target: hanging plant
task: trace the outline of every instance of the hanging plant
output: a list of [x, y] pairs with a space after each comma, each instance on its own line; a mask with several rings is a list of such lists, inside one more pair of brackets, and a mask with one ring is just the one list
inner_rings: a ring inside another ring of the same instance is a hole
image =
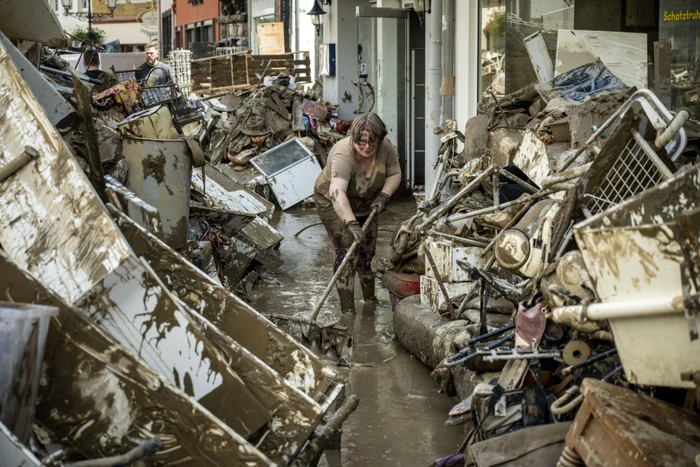
[[95, 45], [104, 43], [106, 36], [106, 31], [99, 29], [93, 27], [91, 32], [86, 28], [81, 27], [77, 27], [71, 34], [81, 40]]
[[494, 35], [499, 36], [505, 36], [506, 24], [506, 15], [505, 11], [501, 11], [492, 13], [489, 21], [484, 28], [484, 32]]

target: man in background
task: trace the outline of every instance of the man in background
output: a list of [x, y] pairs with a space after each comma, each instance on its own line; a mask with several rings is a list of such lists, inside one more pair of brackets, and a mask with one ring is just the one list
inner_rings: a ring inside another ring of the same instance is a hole
[[161, 86], [173, 82], [172, 72], [169, 66], [163, 63], [158, 60], [159, 56], [157, 44], [152, 42], [145, 46], [144, 51], [146, 62], [139, 67], [136, 72], [136, 79], [142, 82], [142, 86], [146, 87]]

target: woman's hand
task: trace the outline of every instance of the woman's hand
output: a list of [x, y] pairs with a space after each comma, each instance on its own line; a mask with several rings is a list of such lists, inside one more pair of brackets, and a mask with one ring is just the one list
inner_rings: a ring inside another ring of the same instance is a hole
[[383, 192], [380, 193], [375, 199], [370, 206], [372, 209], [376, 209], [378, 214], [380, 214], [386, 210], [390, 197], [389, 195]]
[[352, 235], [354, 239], [358, 244], [362, 244], [365, 239], [365, 234], [360, 225], [358, 221], [354, 220], [346, 224], [346, 226]]

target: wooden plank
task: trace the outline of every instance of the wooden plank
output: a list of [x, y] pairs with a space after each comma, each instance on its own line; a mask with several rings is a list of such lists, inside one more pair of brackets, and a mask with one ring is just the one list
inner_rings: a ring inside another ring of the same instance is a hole
[[191, 63], [202, 62], [203, 62], [224, 58], [226, 58], [230, 56], [244, 56], [249, 54], [249, 52], [245, 51], [247, 52], [238, 52], [230, 54], [211, 57], [206, 57], [204, 58], [191, 60]]
[[280, 22], [275, 22], [273, 23], [263, 23], [257, 25], [257, 37], [258, 49], [264, 54], [282, 54], [286, 53], [284, 39], [284, 23]]
[[306, 53], [308, 52], [292, 52], [294, 53], [278, 54], [273, 55], [267, 54], [249, 55], [254, 59], [265, 59], [267, 60], [271, 59], [275, 59], [289, 57], [293, 57], [298, 54]]
[[[148, 460], [160, 465], [180, 465], [184, 463], [199, 465], [246, 465], [269, 466], [275, 465], [241, 436], [161, 375], [157, 374], [135, 355], [127, 351], [116, 338], [105, 333], [77, 309], [63, 300], [0, 251], [0, 290], [19, 303], [32, 303], [58, 307], [60, 314], [51, 320], [47, 341], [42, 374], [43, 388], [37, 401], [36, 418], [59, 438], [70, 439], [79, 453], [88, 458], [120, 455], [138, 445], [142, 437], [133, 434], [147, 432], [164, 440], [167, 446]], [[206, 442], [202, 442], [202, 433], [207, 433]]]
[[117, 267], [130, 253], [130, 249], [108, 216], [88, 179], [3, 47], [0, 45], [0, 158], [0, 167], [21, 156], [27, 145], [33, 146], [41, 155], [0, 184], [0, 242], [7, 255], [21, 267], [36, 275], [43, 283], [69, 302], [76, 300]]
[[268, 62], [272, 62], [273, 66], [280, 66], [303, 65], [309, 65], [310, 61], [308, 60], [272, 59], [267, 59], [259, 60], [252, 58], [254, 59], [249, 60], [249, 66], [253, 67], [262, 68], [266, 66]]
[[700, 430], [700, 418], [697, 414], [635, 392], [593, 379], [586, 379], [581, 387], [584, 401], [566, 438], [567, 446], [574, 448], [587, 465], [643, 466], [648, 467], [660, 465], [686, 465], [700, 450], [700, 440], [696, 435]]

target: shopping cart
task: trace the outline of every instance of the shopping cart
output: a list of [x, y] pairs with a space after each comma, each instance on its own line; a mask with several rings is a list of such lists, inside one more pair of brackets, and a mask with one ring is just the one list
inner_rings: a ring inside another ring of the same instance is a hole
[[585, 175], [580, 179], [578, 195], [581, 199], [583, 212], [586, 217], [591, 217], [657, 185], [672, 178], [675, 171], [674, 162], [685, 148], [686, 136], [682, 127], [689, 117], [688, 110], [681, 110], [674, 119], [656, 96], [646, 89], [637, 92], [611, 117], [589, 139], [565, 165], [567, 166], [609, 127], [617, 121], [618, 125], [603, 146]]

